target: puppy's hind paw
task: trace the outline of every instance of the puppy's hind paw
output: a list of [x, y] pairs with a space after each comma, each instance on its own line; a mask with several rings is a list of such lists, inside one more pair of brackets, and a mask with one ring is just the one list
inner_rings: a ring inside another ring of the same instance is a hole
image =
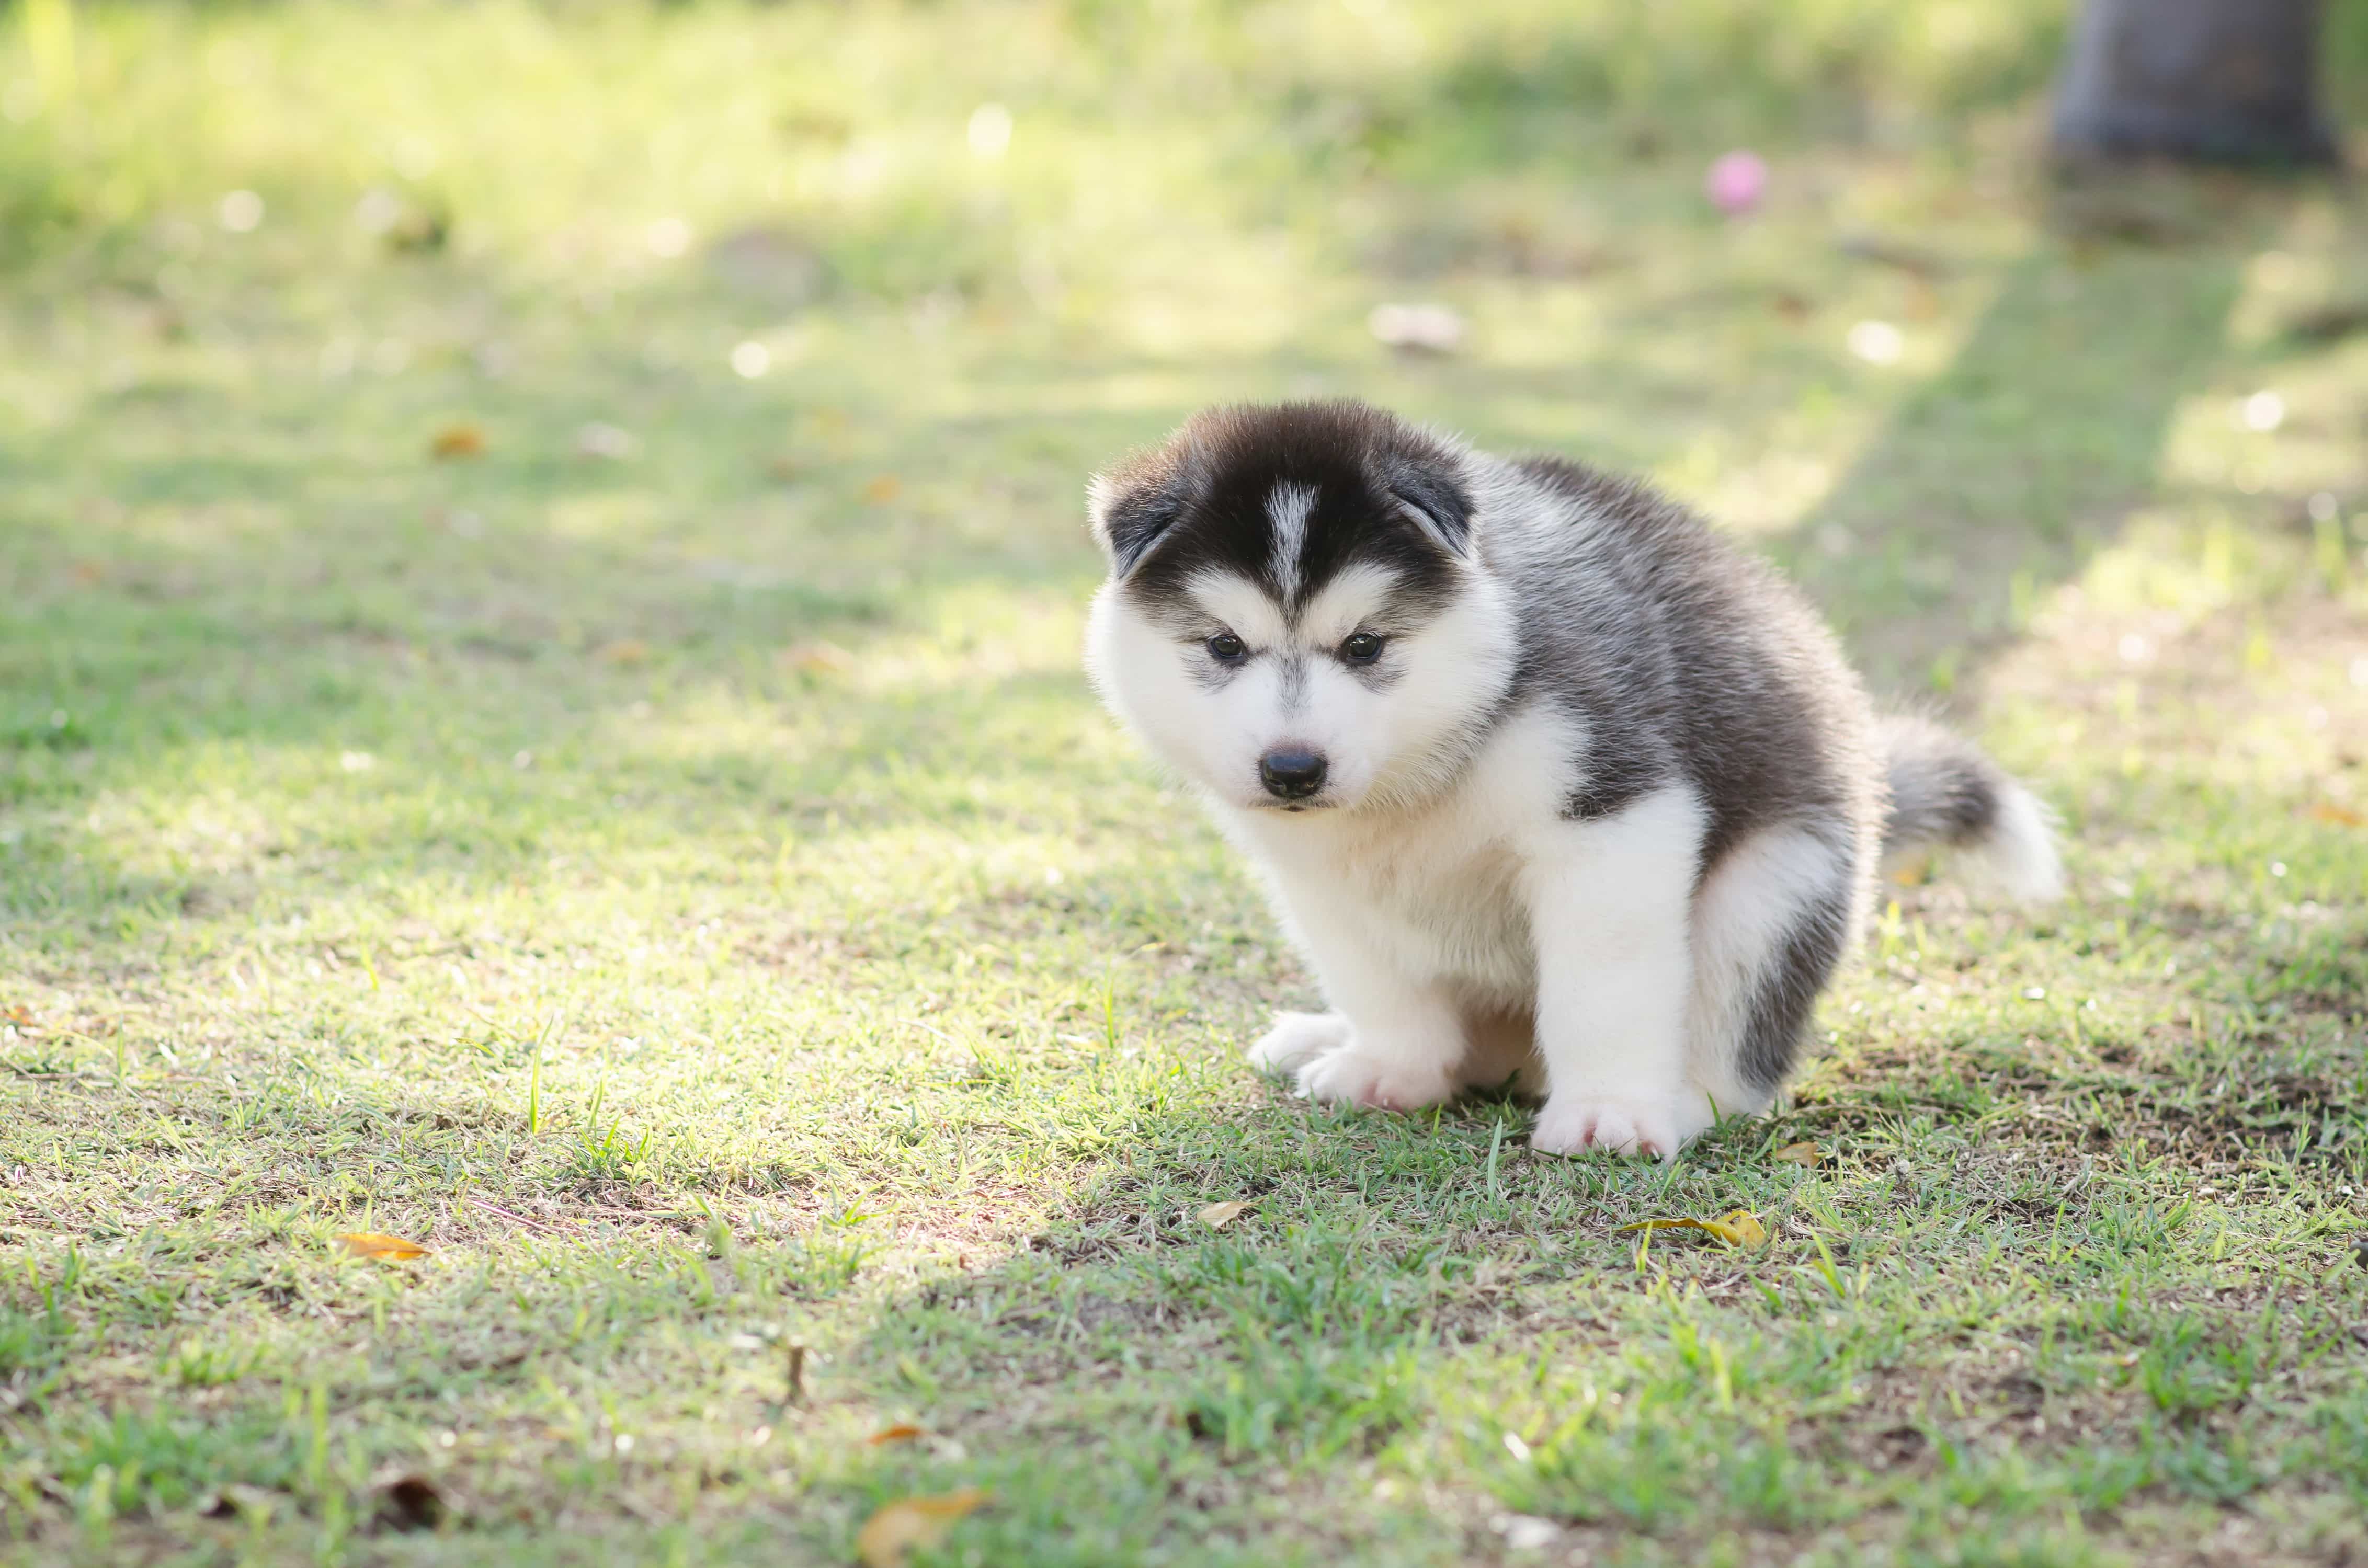
[[1269, 1031], [1248, 1049], [1247, 1057], [1253, 1066], [1265, 1073], [1291, 1074], [1316, 1058], [1347, 1046], [1353, 1033], [1346, 1018], [1338, 1014], [1279, 1013]]
[[1598, 1151], [1674, 1160], [1682, 1142], [1673, 1106], [1660, 1096], [1571, 1094], [1551, 1095], [1530, 1137], [1531, 1147], [1538, 1153], [1568, 1155]]

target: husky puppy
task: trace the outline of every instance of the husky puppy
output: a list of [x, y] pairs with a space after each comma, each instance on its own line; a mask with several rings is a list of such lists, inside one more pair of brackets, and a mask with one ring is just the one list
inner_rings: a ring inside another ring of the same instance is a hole
[[1092, 481], [1088, 510], [1110, 571], [1090, 610], [1087, 663], [1107, 705], [1204, 798], [1223, 830], [1263, 871], [1279, 915], [1317, 974], [1330, 1012], [1281, 1014], [1249, 1054], [1315, 1098], [1406, 1111], [1520, 1074], [1544, 1096], [1531, 1146], [1557, 1154], [1597, 1149], [1668, 1158], [1721, 1116], [1764, 1109], [1793, 1063], [1814, 1002], [1860, 934], [1884, 858], [1950, 846], [2020, 899], [2054, 895], [2060, 869], [2043, 805], [1971, 744], [1925, 722], [1878, 719], [1829, 632], [1796, 590], [1683, 507], [1638, 483], [1555, 459], [1498, 459], [1357, 402], [1216, 408]]

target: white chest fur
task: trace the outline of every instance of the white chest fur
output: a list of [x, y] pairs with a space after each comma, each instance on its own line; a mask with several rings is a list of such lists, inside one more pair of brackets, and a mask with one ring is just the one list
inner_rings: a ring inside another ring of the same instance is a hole
[[1412, 808], [1293, 813], [1220, 810], [1224, 824], [1270, 877], [1286, 917], [1310, 937], [1318, 926], [1353, 935], [1410, 980], [1442, 983], [1475, 1001], [1516, 1010], [1527, 1008], [1537, 985], [1534, 951], [1520, 886], [1523, 844], [1540, 824], [1552, 822], [1572, 770], [1573, 744], [1566, 725], [1543, 715], [1526, 715], [1505, 724], [1451, 789]]

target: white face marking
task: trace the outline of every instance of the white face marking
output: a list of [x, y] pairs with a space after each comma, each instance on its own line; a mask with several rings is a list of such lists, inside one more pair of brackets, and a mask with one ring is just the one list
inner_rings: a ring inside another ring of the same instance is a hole
[[1299, 597], [1299, 561], [1304, 542], [1308, 519], [1318, 494], [1312, 485], [1287, 483], [1278, 484], [1268, 498], [1267, 512], [1273, 532], [1272, 574], [1287, 602]]
[[[1240, 574], [1211, 567], [1190, 578], [1179, 597], [1205, 620], [1180, 631], [1144, 614], [1118, 585], [1105, 585], [1094, 601], [1088, 630], [1087, 667], [1105, 700], [1163, 759], [1224, 804], [1253, 809], [1353, 807], [1376, 795], [1404, 800], [1441, 781], [1442, 760], [1475, 710], [1492, 704], [1510, 676], [1511, 629], [1497, 585], [1477, 573], [1467, 577], [1449, 604], [1418, 627], [1394, 626], [1387, 612], [1397, 574], [1370, 562], [1350, 567], [1326, 583], [1294, 619], [1266, 588]], [[1278, 801], [1260, 781], [1260, 758], [1281, 748], [1316, 752], [1327, 765], [1323, 790], [1304, 801]], [[1381, 657], [1371, 666], [1352, 669], [1340, 657], [1341, 643], [1360, 629], [1389, 634]], [[1202, 639], [1229, 631], [1245, 643], [1247, 656], [1231, 666], [1218, 663]]]
[[1290, 634], [1283, 610], [1259, 585], [1233, 572], [1209, 569], [1195, 574], [1184, 584], [1184, 592], [1190, 602], [1212, 622], [1209, 631], [1231, 631], [1255, 651], [1281, 651]]
[[1336, 650], [1351, 634], [1360, 630], [1386, 631], [1378, 619], [1398, 581], [1396, 573], [1370, 562], [1357, 562], [1336, 574], [1304, 606], [1299, 618], [1300, 631], [1306, 642], [1315, 647]]

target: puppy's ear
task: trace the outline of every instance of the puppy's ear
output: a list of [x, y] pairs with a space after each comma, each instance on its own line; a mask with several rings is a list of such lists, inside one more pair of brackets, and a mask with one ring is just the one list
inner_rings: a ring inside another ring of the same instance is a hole
[[1088, 514], [1092, 531], [1109, 561], [1113, 580], [1126, 577], [1157, 541], [1181, 518], [1186, 501], [1177, 463], [1165, 452], [1130, 460], [1087, 482]]
[[1460, 558], [1471, 554], [1472, 501], [1452, 461], [1444, 458], [1400, 456], [1386, 466], [1384, 483], [1404, 515], [1427, 535], [1444, 553]]

